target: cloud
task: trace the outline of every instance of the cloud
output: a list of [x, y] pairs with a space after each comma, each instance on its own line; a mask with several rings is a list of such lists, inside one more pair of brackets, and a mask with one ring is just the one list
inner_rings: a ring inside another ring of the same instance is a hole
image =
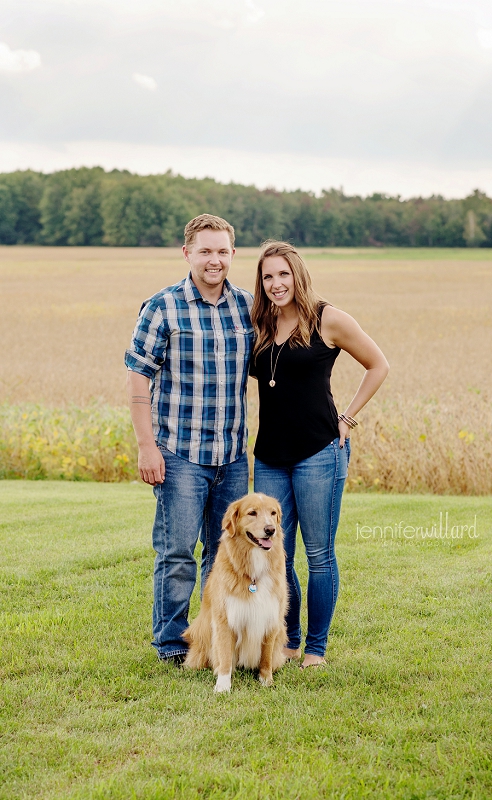
[[150, 91], [155, 91], [158, 86], [157, 82], [151, 77], [138, 73], [133, 73], [132, 77], [134, 81], [142, 87]]
[[224, 30], [229, 30], [233, 29], [236, 25], [236, 24], [233, 20], [225, 18], [218, 18], [217, 21], [213, 23], [215, 26]]
[[265, 11], [257, 6], [252, 0], [246, 0], [245, 4], [246, 10], [244, 17], [246, 24], [254, 24], [260, 20], [265, 14]]
[[230, 3], [225, 4], [222, 0], [215, 0], [210, 7], [213, 26], [228, 30], [238, 27], [255, 25], [261, 19], [265, 16], [265, 11], [258, 6], [253, 0], [243, 0], [236, 9], [230, 8]]
[[[468, 162], [491, 169], [490, 122], [492, 111], [492, 47], [487, 47], [492, 29], [492, 0], [284, 0], [111, 0], [1, 0], [3, 21], [4, 7], [11, 8], [7, 19], [9, 34], [0, 35], [11, 47], [40, 48], [46, 80], [34, 80], [42, 75], [0, 75], [0, 106], [9, 110], [0, 116], [0, 141], [22, 141], [42, 144], [102, 139], [136, 144], [220, 148], [244, 152], [304, 154], [322, 158], [433, 163], [436, 167], [468, 169]], [[172, 113], [157, 113], [156, 102], [163, 94]], [[436, 177], [436, 192], [441, 186], [441, 177]]]
[[32, 50], [12, 50], [6, 43], [0, 43], [0, 73], [17, 72], [26, 72], [31, 71], [41, 66], [41, 58], [39, 52]]
[[477, 32], [477, 36], [480, 44], [483, 48], [490, 49], [492, 48], [492, 29], [479, 29]]

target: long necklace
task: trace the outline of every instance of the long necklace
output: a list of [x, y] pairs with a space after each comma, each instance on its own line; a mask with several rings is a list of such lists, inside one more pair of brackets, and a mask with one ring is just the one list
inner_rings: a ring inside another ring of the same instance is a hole
[[273, 387], [276, 385], [276, 381], [274, 379], [275, 373], [277, 366], [278, 360], [281, 352], [284, 346], [288, 340], [285, 340], [280, 347], [275, 360], [275, 366], [273, 363], [273, 352], [275, 341], [272, 342], [271, 357], [271, 379], [268, 386]]

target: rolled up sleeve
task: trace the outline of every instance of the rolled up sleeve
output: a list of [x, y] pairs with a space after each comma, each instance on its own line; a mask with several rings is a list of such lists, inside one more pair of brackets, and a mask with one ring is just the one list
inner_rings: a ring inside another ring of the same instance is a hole
[[133, 334], [130, 347], [125, 353], [125, 363], [128, 369], [132, 370], [152, 379], [163, 363], [165, 358], [168, 342], [168, 333], [166, 320], [160, 307], [150, 302], [142, 306]]

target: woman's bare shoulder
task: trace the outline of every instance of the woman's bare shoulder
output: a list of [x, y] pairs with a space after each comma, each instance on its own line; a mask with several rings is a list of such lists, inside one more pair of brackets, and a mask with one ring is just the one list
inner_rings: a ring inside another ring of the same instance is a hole
[[[323, 339], [333, 342], [335, 337], [341, 332], [347, 332], [351, 330], [355, 327], [359, 327], [355, 319], [348, 313], [330, 304], [326, 304], [323, 309], [321, 319], [321, 331]], [[334, 343], [327, 346], [336, 346]]]

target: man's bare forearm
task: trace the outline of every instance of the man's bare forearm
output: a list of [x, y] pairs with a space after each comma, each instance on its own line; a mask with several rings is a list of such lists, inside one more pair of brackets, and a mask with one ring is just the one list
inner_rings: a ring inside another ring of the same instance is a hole
[[127, 377], [127, 386], [128, 398], [133, 426], [139, 447], [155, 443], [152, 426], [151, 403], [149, 381], [147, 377], [138, 373], [128, 370]]
[[143, 481], [151, 485], [164, 482], [165, 467], [162, 455], [155, 443], [152, 422], [150, 391], [148, 378], [138, 373], [129, 370], [127, 376], [127, 388], [131, 417], [139, 449], [138, 465], [140, 475]]

